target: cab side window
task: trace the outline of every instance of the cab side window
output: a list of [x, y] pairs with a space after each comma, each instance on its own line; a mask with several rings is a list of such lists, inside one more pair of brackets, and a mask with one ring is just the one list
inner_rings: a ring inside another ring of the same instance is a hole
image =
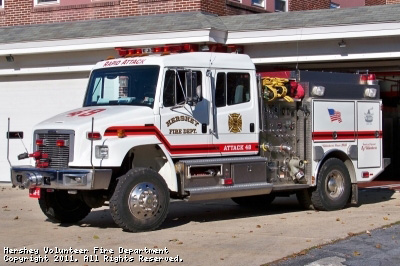
[[215, 97], [216, 107], [219, 107], [226, 106], [226, 74], [224, 73], [218, 73], [217, 76], [216, 84], [216, 88]]
[[217, 73], [216, 90], [215, 96], [216, 106], [219, 107], [230, 105], [234, 105], [244, 103], [250, 101], [250, 77], [249, 73], [241, 73], [232, 72], [228, 73]]
[[175, 71], [168, 70], [165, 75], [164, 83], [163, 102], [165, 107], [167, 107], [174, 106], [176, 101], [175, 96], [176, 98], [175, 89]]
[[233, 105], [251, 101], [250, 100], [250, 75], [247, 73], [228, 73], [227, 76], [227, 99], [228, 105]]
[[[177, 76], [175, 70], [167, 70], [165, 75], [164, 84], [163, 99], [163, 103], [164, 107], [171, 107], [177, 105], [183, 104], [185, 101], [185, 97], [184, 93], [186, 81], [185, 76], [185, 71], [177, 71]], [[197, 74], [197, 81], [198, 85], [202, 85], [202, 75], [201, 71], [192, 71]]]

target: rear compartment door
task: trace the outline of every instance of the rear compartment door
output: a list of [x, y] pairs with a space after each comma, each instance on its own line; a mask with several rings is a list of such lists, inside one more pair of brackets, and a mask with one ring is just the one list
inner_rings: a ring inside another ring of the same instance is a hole
[[382, 159], [382, 132], [381, 121], [380, 102], [359, 101], [357, 104], [357, 117], [358, 153], [358, 168], [362, 168], [381, 167]]

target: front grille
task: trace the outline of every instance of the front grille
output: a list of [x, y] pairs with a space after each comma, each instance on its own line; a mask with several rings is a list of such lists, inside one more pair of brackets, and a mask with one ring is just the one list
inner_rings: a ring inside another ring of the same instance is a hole
[[[40, 132], [36, 132], [36, 139], [40, 139], [44, 140], [44, 146], [37, 146], [37, 150], [44, 154], [48, 154], [48, 159], [40, 159], [40, 162], [44, 162], [49, 161], [49, 168], [67, 168], [70, 157], [71, 145], [73, 145], [73, 138], [71, 133], [58, 133], [46, 132], [44, 133]], [[67, 145], [63, 147], [60, 147], [56, 145], [57, 140], [64, 140]]]

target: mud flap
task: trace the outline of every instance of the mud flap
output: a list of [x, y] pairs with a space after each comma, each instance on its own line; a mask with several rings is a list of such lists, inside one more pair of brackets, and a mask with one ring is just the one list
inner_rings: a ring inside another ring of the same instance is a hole
[[358, 187], [357, 183], [353, 184], [352, 185], [351, 194], [350, 203], [352, 204], [356, 204], [354, 205], [358, 204]]

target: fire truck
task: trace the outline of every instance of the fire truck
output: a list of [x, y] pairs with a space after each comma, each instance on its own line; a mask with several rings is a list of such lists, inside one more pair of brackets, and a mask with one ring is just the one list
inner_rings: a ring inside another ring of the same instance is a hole
[[235, 53], [205, 52], [190, 52], [190, 45], [140, 49], [118, 49], [121, 57], [98, 62], [91, 73], [82, 108], [59, 114], [35, 126], [34, 131], [32, 153], [20, 153], [19, 159], [31, 159], [31, 164], [11, 167], [12, 185], [29, 189], [30, 196], [38, 199], [41, 210], [52, 221], [72, 223], [80, 221], [90, 213], [91, 209], [108, 205], [115, 223], [125, 230], [134, 232], [154, 230], [160, 226], [166, 218], [171, 199], [189, 201], [209, 200], [231, 198], [235, 203], [247, 207], [267, 207], [276, 197], [295, 194], [303, 207], [328, 211], [337, 210], [358, 201], [357, 183], [372, 181], [390, 161], [382, 157], [382, 106], [379, 89], [373, 75], [295, 71], [268, 72], [256, 73], [255, 66], [248, 55]]

